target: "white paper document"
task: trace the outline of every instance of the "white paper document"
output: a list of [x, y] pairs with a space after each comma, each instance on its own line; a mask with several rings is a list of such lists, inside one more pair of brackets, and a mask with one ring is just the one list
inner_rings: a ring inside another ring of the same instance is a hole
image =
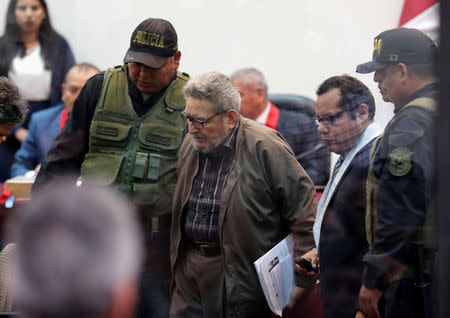
[[287, 306], [290, 295], [295, 285], [294, 270], [294, 260], [293, 253], [294, 241], [292, 235], [290, 234], [255, 262], [254, 263], [259, 279], [267, 301], [270, 308], [276, 315], [281, 316], [283, 309]]

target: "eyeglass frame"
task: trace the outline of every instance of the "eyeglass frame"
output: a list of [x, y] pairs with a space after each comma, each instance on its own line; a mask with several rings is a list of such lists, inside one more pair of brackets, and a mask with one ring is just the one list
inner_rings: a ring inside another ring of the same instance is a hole
[[188, 119], [194, 126], [194, 127], [200, 130], [203, 129], [205, 124], [210, 120], [215, 117], [228, 111], [229, 109], [222, 111], [211, 116], [205, 119], [201, 118], [195, 118], [190, 116], [185, 113], [185, 111], [181, 112], [180, 115], [186, 123], [188, 123]]
[[343, 115], [343, 113], [347, 112], [347, 110], [341, 110], [333, 114], [321, 116], [313, 116], [314, 122], [315, 123], [317, 127], [318, 126], [322, 123], [326, 126], [332, 125], [337, 119]]

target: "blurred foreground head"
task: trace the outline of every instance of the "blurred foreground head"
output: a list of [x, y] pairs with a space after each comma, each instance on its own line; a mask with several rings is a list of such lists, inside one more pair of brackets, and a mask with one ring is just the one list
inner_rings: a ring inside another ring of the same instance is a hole
[[38, 193], [22, 211], [17, 211], [12, 221], [9, 233], [9, 239], [17, 243], [16, 257], [13, 262], [12, 283], [14, 302], [17, 310], [26, 317], [78, 317], [131, 317], [134, 311], [142, 256], [141, 235], [135, 222], [133, 210], [127, 203], [125, 198], [110, 190], [90, 187], [76, 188], [73, 184], [63, 183], [51, 184]]

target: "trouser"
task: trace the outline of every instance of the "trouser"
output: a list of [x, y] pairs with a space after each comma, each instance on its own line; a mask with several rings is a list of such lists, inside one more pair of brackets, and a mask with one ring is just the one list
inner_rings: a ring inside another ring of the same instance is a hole
[[432, 301], [433, 284], [430, 284], [424, 287], [418, 287], [414, 279], [403, 279], [394, 283], [388, 287], [380, 298], [378, 305], [381, 318], [428, 318], [435, 317], [434, 313], [436, 305], [436, 301]]
[[170, 306], [169, 287], [171, 277], [170, 272], [169, 248], [170, 234], [170, 216], [166, 216], [158, 218], [158, 232], [152, 234], [152, 221], [151, 217], [146, 218], [142, 216], [140, 220], [145, 236], [146, 253], [144, 263], [144, 267], [141, 276], [137, 307], [136, 311], [135, 318], [146, 318], [150, 317], [163, 318], [168, 318]]
[[202, 317], [206, 318], [223, 316], [222, 302], [223, 294], [223, 260], [221, 254], [211, 255], [207, 255], [199, 249], [194, 246], [187, 244], [181, 259], [175, 268], [174, 273], [174, 289], [172, 295], [172, 301], [170, 311], [170, 317], [184, 317], [188, 318], [195, 317]]

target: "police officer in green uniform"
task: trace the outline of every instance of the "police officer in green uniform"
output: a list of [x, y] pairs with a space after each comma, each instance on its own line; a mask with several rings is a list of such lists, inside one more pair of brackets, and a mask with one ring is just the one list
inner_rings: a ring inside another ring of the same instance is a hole
[[131, 36], [130, 45], [124, 59], [124, 65], [112, 68], [93, 77], [85, 84], [76, 101], [72, 112], [64, 127], [56, 138], [39, 173], [33, 188], [33, 192], [51, 179], [63, 175], [72, 174], [76, 179], [81, 176], [81, 183], [93, 183], [116, 187], [128, 194], [135, 206], [145, 234], [147, 250], [146, 264], [141, 283], [140, 297], [137, 317], [164, 317], [168, 315], [169, 304], [168, 285], [170, 280], [169, 253], [169, 237], [172, 197], [176, 182], [177, 153], [187, 129], [180, 113], [185, 109], [185, 101], [182, 90], [188, 79], [188, 75], [177, 71], [181, 55], [177, 45], [177, 34], [171, 23], [165, 20], [150, 18], [139, 24]]
[[438, 86], [433, 64], [437, 49], [433, 41], [420, 31], [413, 29], [397, 28], [380, 33], [374, 40], [373, 60], [357, 66], [357, 72], [366, 73], [375, 72], [373, 81], [377, 82], [384, 101], [393, 103], [395, 115], [385, 129], [384, 134], [373, 145], [371, 155], [371, 163], [367, 184], [367, 201], [366, 230], [370, 249], [363, 259], [365, 266], [359, 300], [360, 311], [367, 317], [431, 317], [430, 295], [433, 281], [433, 262], [435, 251], [435, 243], [432, 237], [432, 182], [434, 175], [434, 122], [436, 115], [436, 105], [438, 94]]

